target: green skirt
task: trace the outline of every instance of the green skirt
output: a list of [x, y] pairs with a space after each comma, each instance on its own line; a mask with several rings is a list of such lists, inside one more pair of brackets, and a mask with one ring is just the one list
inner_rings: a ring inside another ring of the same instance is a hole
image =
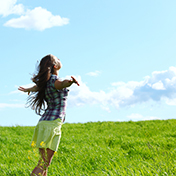
[[62, 124], [63, 124], [59, 118], [58, 119], [51, 121], [39, 121], [36, 127], [35, 128], [31, 144], [32, 147], [43, 148], [48, 148], [54, 151], [57, 151], [60, 141], [61, 135], [61, 130]]

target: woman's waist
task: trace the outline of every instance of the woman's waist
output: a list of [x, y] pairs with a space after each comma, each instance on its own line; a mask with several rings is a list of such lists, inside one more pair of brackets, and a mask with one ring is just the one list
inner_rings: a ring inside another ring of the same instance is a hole
[[66, 110], [66, 106], [64, 105], [60, 106], [62, 105], [56, 106], [58, 105], [53, 106], [55, 105], [51, 106], [48, 106], [46, 110], [44, 111], [47, 112], [51, 112], [49, 113], [56, 112], [65, 111]]
[[47, 109], [57, 109], [61, 107], [65, 107], [66, 106], [66, 102], [62, 101], [64, 102], [58, 102], [60, 103], [56, 102], [53, 102], [47, 103]]
[[40, 118], [38, 123], [46, 124], [50, 126], [51, 125], [55, 125], [62, 124], [63, 123], [63, 119], [61, 118], [50, 119], [46, 119], [43, 117], [44, 118]]

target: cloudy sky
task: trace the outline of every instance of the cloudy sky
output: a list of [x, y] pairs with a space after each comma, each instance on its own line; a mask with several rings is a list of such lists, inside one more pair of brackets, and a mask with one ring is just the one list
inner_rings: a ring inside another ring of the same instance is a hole
[[131, 120], [135, 121], [157, 119], [176, 119], [176, 9], [176, 0], [143, 0], [127, 0], [123, 1], [117, 0], [91, 0], [87, 1], [83, 0], [68, 1], [54, 0], [47, 1], [39, 0], [35, 1], [19, 0], [0, 0], [0, 44], [1, 56], [0, 61], [1, 71], [0, 114], [0, 126], [23, 125], [36, 125], [39, 118], [32, 109], [25, 107], [27, 95], [17, 90], [19, 85], [27, 87], [32, 85], [31, 78], [34, 73], [38, 62], [44, 56], [48, 54], [56, 55], [61, 61], [63, 66], [59, 73], [60, 78], [64, 79], [73, 75], [78, 79], [81, 85], [80, 87], [72, 86], [69, 93], [67, 111], [66, 122], [73, 123], [95, 121], [127, 121]]

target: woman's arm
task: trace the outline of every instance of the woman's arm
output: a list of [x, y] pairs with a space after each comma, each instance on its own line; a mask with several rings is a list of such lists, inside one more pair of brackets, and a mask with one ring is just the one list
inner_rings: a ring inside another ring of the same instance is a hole
[[33, 85], [35, 86], [29, 88], [25, 88], [20, 86], [18, 89], [19, 90], [24, 92], [28, 92], [28, 96], [30, 93], [31, 92], [36, 92], [38, 90], [37, 85]]
[[79, 87], [79, 84], [77, 80], [76, 80], [72, 75], [70, 80], [62, 80], [64, 81], [56, 80], [55, 83], [55, 87], [56, 89], [61, 90], [62, 89], [70, 86], [74, 83], [78, 85]]

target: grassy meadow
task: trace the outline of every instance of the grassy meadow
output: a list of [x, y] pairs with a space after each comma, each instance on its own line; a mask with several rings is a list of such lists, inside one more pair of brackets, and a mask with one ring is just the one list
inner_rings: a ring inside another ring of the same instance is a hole
[[[176, 175], [176, 120], [152, 120], [154, 121], [124, 122], [93, 122], [73, 124], [65, 123], [62, 128], [62, 136], [58, 152], [55, 155], [48, 172], [48, 176], [116, 176], [169, 176]], [[13, 127], [0, 127], [0, 176], [29, 176], [31, 171], [37, 163], [39, 155], [38, 154], [38, 150], [30, 147], [30, 142], [34, 131], [34, 127], [28, 127], [17, 126]]]

